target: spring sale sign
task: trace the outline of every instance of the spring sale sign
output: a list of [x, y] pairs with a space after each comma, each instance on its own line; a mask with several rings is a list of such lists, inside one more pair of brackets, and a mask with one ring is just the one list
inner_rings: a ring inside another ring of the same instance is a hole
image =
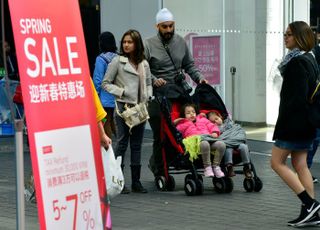
[[109, 211], [106, 202], [106, 190], [102, 165], [96, 117], [96, 112], [93, 102], [92, 90], [90, 82], [90, 76], [78, 2], [77, 0], [57, 0], [53, 1], [35, 0], [9, 0], [9, 4], [16, 49], [28, 131], [32, 163], [33, 174], [35, 180], [40, 229], [105, 229], [105, 221]]

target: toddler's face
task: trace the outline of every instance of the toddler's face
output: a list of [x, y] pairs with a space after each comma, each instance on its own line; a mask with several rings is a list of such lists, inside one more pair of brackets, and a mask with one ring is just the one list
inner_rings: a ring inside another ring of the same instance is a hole
[[222, 120], [218, 115], [212, 114], [210, 115], [209, 116], [209, 120], [214, 123], [218, 125], [221, 125], [222, 124]]
[[195, 121], [196, 119], [196, 113], [194, 108], [190, 106], [187, 106], [185, 109], [185, 118], [191, 121]]

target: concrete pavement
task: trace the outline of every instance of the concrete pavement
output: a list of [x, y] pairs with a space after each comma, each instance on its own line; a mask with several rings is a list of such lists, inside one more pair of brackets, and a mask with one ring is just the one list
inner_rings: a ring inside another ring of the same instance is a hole
[[[251, 150], [251, 157], [259, 176], [263, 182], [263, 188], [261, 192], [247, 193], [242, 186], [243, 175], [237, 175], [234, 179], [234, 191], [229, 194], [219, 194], [214, 191], [211, 179], [204, 179], [204, 194], [200, 196], [186, 196], [183, 188], [185, 175], [174, 175], [176, 183], [176, 189], [172, 192], [161, 192], [156, 190], [151, 172], [147, 168], [148, 159], [151, 153], [152, 141], [150, 132], [146, 132], [143, 147], [142, 183], [150, 192], [146, 194], [136, 194], [120, 195], [111, 201], [111, 213], [114, 230], [180, 230], [235, 229], [247, 230], [252, 229], [293, 229], [285, 225], [287, 221], [297, 217], [299, 210], [299, 200], [284, 184], [269, 166], [271, 143], [253, 141], [249, 141], [249, 146]], [[15, 161], [13, 144], [15, 139], [11, 138], [0, 138], [0, 213], [0, 230], [11, 230], [16, 229], [15, 217], [16, 213], [15, 180]], [[26, 230], [39, 229], [36, 204], [26, 203]], [[25, 173], [30, 173], [30, 160], [29, 153], [27, 150], [24, 155], [25, 159]], [[315, 176], [320, 176], [320, 165], [316, 162], [311, 170]], [[125, 167], [125, 177], [130, 186], [130, 167]], [[320, 184], [315, 184], [316, 195], [320, 193]], [[126, 161], [130, 158], [128, 153]]]

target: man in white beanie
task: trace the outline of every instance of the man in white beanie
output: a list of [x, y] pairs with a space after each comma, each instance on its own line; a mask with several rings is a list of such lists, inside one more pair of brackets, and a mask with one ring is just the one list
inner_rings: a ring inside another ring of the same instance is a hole
[[[179, 35], [175, 34], [175, 23], [173, 15], [167, 8], [160, 9], [156, 16], [156, 26], [158, 31], [157, 35], [154, 36], [145, 40], [145, 54], [146, 58], [149, 63], [152, 75], [154, 92], [155, 96], [165, 96], [169, 99], [175, 99], [180, 98], [181, 95], [185, 95], [189, 93], [188, 85], [186, 81], [177, 77], [182, 72], [186, 72], [195, 83], [207, 83], [200, 71], [195, 67], [193, 58], [184, 39]], [[153, 132], [153, 136], [154, 140], [153, 145], [153, 153], [149, 161], [149, 167], [155, 176], [163, 176], [164, 172], [161, 148], [162, 145], [160, 137], [161, 124], [160, 107], [156, 99], [149, 104], [149, 113], [150, 117], [149, 122]]]

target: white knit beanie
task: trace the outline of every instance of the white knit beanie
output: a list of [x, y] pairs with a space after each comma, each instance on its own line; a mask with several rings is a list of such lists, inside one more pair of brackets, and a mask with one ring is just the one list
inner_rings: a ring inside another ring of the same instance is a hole
[[172, 13], [166, 8], [162, 8], [164, 9], [159, 10], [156, 16], [156, 24], [158, 24], [164, 22], [170, 21], [174, 21], [174, 19]]

